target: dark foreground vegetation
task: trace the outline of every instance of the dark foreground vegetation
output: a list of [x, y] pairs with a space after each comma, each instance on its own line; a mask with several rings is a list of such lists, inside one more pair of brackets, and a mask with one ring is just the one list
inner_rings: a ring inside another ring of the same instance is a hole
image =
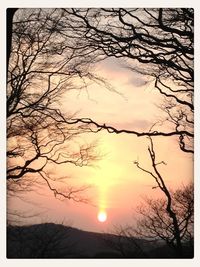
[[[178, 258], [175, 252], [159, 240], [153, 242], [143, 239], [131, 238], [110, 234], [89, 232], [62, 225], [50, 223], [43, 224], [26, 226], [8, 226], [7, 231], [7, 258]], [[193, 248], [189, 244], [185, 244], [183, 258], [193, 258]]]

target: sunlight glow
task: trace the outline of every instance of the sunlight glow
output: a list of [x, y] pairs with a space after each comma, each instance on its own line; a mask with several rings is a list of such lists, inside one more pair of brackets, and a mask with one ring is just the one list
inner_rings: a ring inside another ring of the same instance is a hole
[[100, 211], [98, 214], [98, 218], [99, 222], [105, 222], [107, 219], [107, 215], [105, 211]]

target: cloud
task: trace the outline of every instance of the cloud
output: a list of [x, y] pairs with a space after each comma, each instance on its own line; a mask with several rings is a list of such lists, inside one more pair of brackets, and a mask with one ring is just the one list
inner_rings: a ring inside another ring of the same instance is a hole
[[99, 64], [99, 68], [103, 75], [104, 75], [114, 80], [119, 78], [120, 76], [120, 81], [125, 83], [125, 85], [130, 85], [135, 87], [139, 87], [143, 86], [148, 82], [145, 76], [139, 73], [136, 72], [138, 71], [130, 70], [125, 60], [121, 59], [109, 58]]
[[120, 74], [124, 72], [127, 72], [127, 70], [128, 69], [124, 68], [124, 61], [121, 59], [109, 58], [103, 61], [99, 64], [99, 68], [105, 71], [105, 72], [114, 73], [120, 73]]
[[133, 130], [144, 131], [149, 130], [152, 125], [152, 124], [153, 123], [148, 120], [140, 119], [142, 120], [135, 120], [124, 122], [122, 122], [112, 123], [113, 127], [114, 126], [118, 129], [124, 129]]
[[143, 79], [142, 75], [138, 75], [138, 74], [133, 72], [133, 77], [129, 80], [127, 84], [130, 85], [134, 86], [135, 87], [140, 87], [145, 85], [149, 82], [144, 78]]

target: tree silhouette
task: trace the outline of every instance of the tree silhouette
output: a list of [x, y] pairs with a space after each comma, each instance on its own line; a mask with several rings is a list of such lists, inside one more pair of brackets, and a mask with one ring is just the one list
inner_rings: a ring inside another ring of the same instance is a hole
[[193, 207], [194, 203], [193, 194], [193, 185], [189, 185], [184, 187], [173, 192], [170, 192], [173, 204], [172, 203], [173, 212], [175, 213], [178, 223], [178, 230], [180, 234], [181, 248], [178, 247], [176, 242], [174, 225], [171, 218], [166, 210], [167, 202], [165, 199], [146, 199], [143, 205], [138, 208], [138, 213], [142, 216], [137, 222], [137, 226], [133, 229], [132, 227], [131, 234], [138, 236], [141, 238], [147, 238], [155, 241], [158, 240], [164, 240], [169, 247], [174, 251], [176, 256], [183, 257], [187, 255], [191, 257], [193, 256], [193, 231], [194, 233], [193, 225], [194, 221]]
[[[61, 191], [56, 185], [55, 181], [62, 177], [53, 175], [51, 171], [67, 164], [72, 164], [80, 167], [89, 165], [95, 160], [99, 158], [95, 150], [95, 144], [88, 144], [80, 142], [82, 133], [106, 130], [110, 133], [125, 133], [150, 137], [150, 145], [148, 149], [151, 160], [153, 170], [149, 171], [140, 166], [139, 162], [135, 162], [136, 166], [143, 171], [151, 175], [155, 180], [159, 189], [164, 193], [166, 199], [159, 202], [148, 201], [149, 211], [141, 210], [145, 220], [140, 221], [140, 235], [146, 233], [151, 237], [152, 226], [156, 223], [160, 225], [154, 229], [153, 234], [163, 239], [171, 246], [175, 248], [180, 256], [183, 252], [183, 243], [187, 239], [192, 240], [191, 226], [193, 222], [193, 211], [192, 186], [172, 193], [167, 187], [163, 178], [158, 169], [159, 164], [156, 160], [152, 137], [161, 136], [177, 136], [180, 148], [184, 152], [193, 152], [193, 113], [194, 109], [193, 98], [193, 84], [194, 80], [193, 61], [193, 9], [178, 8], [126, 9], [122, 8], [82, 9], [71, 9], [26, 9], [12, 10], [8, 26], [8, 46], [7, 61], [8, 65], [7, 80], [7, 138], [8, 142], [7, 153], [7, 176], [8, 188], [11, 195], [18, 190], [29, 189], [32, 183], [42, 180], [57, 197], [88, 202], [85, 198], [79, 195], [86, 187], [75, 188], [67, 186]], [[147, 76], [154, 87], [163, 97], [163, 102], [159, 107], [167, 114], [163, 121], [164, 129], [158, 129], [156, 121], [149, 131], [139, 132], [135, 130], [119, 129], [105, 123], [99, 123], [90, 118], [79, 118], [77, 114], [66, 113], [65, 92], [72, 90], [85, 88], [90, 81], [105, 84], [102, 79], [92, 73], [91, 68], [95, 62], [103, 60], [108, 57], [123, 58], [129, 69]]]
[[168, 188], [164, 179], [159, 170], [158, 165], [165, 164], [167, 163], [163, 162], [157, 162], [152, 140], [150, 137], [150, 147], [149, 145], [148, 150], [151, 160], [152, 166], [152, 170], [146, 170], [145, 168], [141, 167], [138, 161], [133, 162], [139, 169], [147, 173], [155, 179], [156, 185], [153, 189], [159, 188], [164, 194], [166, 198], [157, 200], [149, 199], [146, 200], [146, 205], [140, 207], [139, 213], [143, 215], [142, 219], [138, 221], [136, 232], [142, 237], [159, 238], [165, 240], [168, 245], [176, 250], [178, 256], [181, 257], [183, 256], [183, 248], [184, 242], [188, 241], [190, 245], [193, 244], [193, 223], [194, 207], [193, 184], [189, 185], [175, 191], [176, 192], [171, 192]]
[[[52, 175], [50, 170], [65, 164], [72, 164], [80, 167], [89, 165], [99, 157], [96, 152], [94, 143], [89, 144], [81, 142], [81, 135], [88, 131], [87, 127], [69, 125], [68, 120], [73, 118], [73, 114], [66, 113], [66, 104], [60, 101], [64, 96], [66, 92], [75, 89], [80, 90], [86, 86], [89, 80], [101, 82], [99, 78], [92, 74], [90, 70], [90, 64], [92, 59], [91, 55], [87, 55], [87, 51], [82, 48], [78, 47], [78, 40], [68, 35], [64, 37], [60, 34], [59, 30], [62, 25], [63, 13], [55, 9], [19, 9], [9, 17], [8, 21], [13, 20], [12, 27], [12, 41], [9, 35], [11, 50], [8, 49], [7, 100], [7, 139], [8, 143], [7, 152], [7, 172], [8, 188], [13, 192], [23, 186], [27, 186], [31, 182], [35, 181], [40, 177], [45, 182], [55, 195], [77, 201], [86, 201], [86, 199], [78, 196], [86, 187], [75, 188], [65, 185], [65, 189], [61, 193], [56, 187], [54, 181], [61, 177]], [[8, 30], [8, 34], [11, 33], [9, 21]]]
[[[66, 142], [83, 133], [89, 131], [97, 132], [104, 129], [111, 133], [127, 133], [139, 136], [178, 136], [180, 148], [186, 152], [193, 152], [192, 146], [193, 132], [193, 9], [128, 9], [119, 8], [113, 9], [27, 9], [11, 10], [12, 16], [8, 16], [11, 22], [14, 12], [15, 16], [12, 28], [12, 39], [8, 44], [9, 48], [12, 42], [12, 49], [8, 49], [7, 101], [8, 165], [8, 179], [16, 180], [30, 173], [39, 173], [43, 179], [50, 177], [44, 170], [49, 163], [60, 164], [71, 163], [80, 166], [88, 164], [88, 160], [96, 159], [93, 152], [94, 146], [82, 146], [78, 152], [66, 153]], [[154, 78], [155, 87], [166, 98], [161, 107], [167, 114], [166, 121], [167, 125], [173, 126], [169, 131], [155, 130], [155, 125], [148, 132], [139, 132], [134, 130], [118, 129], [105, 124], [100, 124], [89, 118], [74, 118], [73, 114], [65, 114], [62, 106], [57, 104], [65, 92], [77, 88], [73, 81], [78, 78], [82, 82], [78, 89], [84, 88], [89, 80], [101, 82], [103, 81], [90, 72], [90, 64], [108, 57], [122, 58], [128, 62], [129, 66], [133, 71], [137, 71]], [[32, 167], [35, 162], [37, 167]]]
[[[156, 121], [148, 132], [139, 132], [135, 130], [117, 129], [110, 125], [98, 123], [90, 118], [75, 119], [74, 123], [81, 122], [89, 124], [94, 132], [106, 130], [110, 133], [125, 133], [150, 137], [150, 145], [148, 149], [151, 160], [153, 171], [150, 171], [143, 168], [136, 162], [137, 167], [151, 175], [155, 180], [159, 189], [164, 193], [165, 197], [162, 208], [159, 214], [159, 208], [152, 213], [155, 219], [148, 217], [149, 213], [144, 213], [147, 217], [145, 221], [146, 225], [146, 230], [157, 222], [162, 213], [169, 219], [165, 229], [161, 224], [156, 229], [164, 233], [165, 239], [170, 245], [174, 246], [179, 256], [183, 256], [183, 241], [188, 233], [188, 226], [192, 223], [191, 219], [193, 215], [192, 196], [192, 187], [184, 189], [188, 192], [188, 210], [184, 210], [184, 215], [177, 207], [181, 205], [177, 198], [178, 192], [172, 194], [167, 187], [163, 178], [158, 169], [154, 151], [152, 137], [157, 136], [177, 136], [180, 149], [185, 152], [193, 153], [193, 114], [194, 110], [193, 97], [193, 84], [194, 80], [193, 59], [193, 30], [194, 10], [182, 8], [162, 8], [142, 9], [134, 8], [130, 9], [118, 8], [86, 9], [77, 9], [64, 10], [67, 13], [73, 15], [83, 36], [84, 34], [83, 42], [88, 44], [97, 53], [99, 57], [109, 57], [122, 58], [127, 65], [128, 68], [134, 72], [138, 72], [150, 78], [149, 83], [154, 84], [154, 88], [163, 96], [163, 102], [159, 107], [165, 112], [166, 116], [162, 121], [164, 129], [159, 130]], [[184, 195], [183, 191], [179, 191], [180, 195]], [[159, 233], [154, 232], [157, 238]], [[165, 236], [165, 230], [169, 231]]]
[[[73, 25], [76, 21], [76, 36], [81, 34], [82, 45], [89, 46], [93, 52], [97, 54], [99, 58], [111, 57], [122, 58], [129, 68], [134, 72], [138, 72], [151, 78], [150, 83], [154, 83], [154, 88], [160, 92], [164, 99], [163, 104], [159, 106], [166, 114], [162, 124], [170, 130], [156, 128], [156, 122], [149, 132], [139, 132], [135, 130], [129, 131], [125, 129], [117, 129], [109, 125], [101, 124], [90, 119], [84, 119], [80, 121], [97, 127], [97, 130], [106, 129], [110, 132], [116, 133], [127, 132], [140, 136], [144, 135], [151, 136], [164, 136], [177, 135], [181, 151], [193, 153], [193, 113], [194, 109], [193, 98], [193, 84], [194, 80], [193, 59], [193, 30], [194, 10], [190, 8], [158, 8], [144, 9], [133, 8], [127, 9], [121, 8], [81, 9], [75, 8], [73, 9], [64, 9], [66, 14], [74, 16]], [[78, 122], [75, 119], [74, 123]]]
[[6, 15], [6, 20], [7, 26], [6, 24], [7, 30], [6, 34], [7, 36], [7, 52], [6, 56], [7, 60], [7, 73], [8, 71], [8, 65], [11, 51], [12, 43], [12, 33], [13, 19], [15, 12], [16, 14], [17, 8], [9, 8], [5, 11], [7, 12]]

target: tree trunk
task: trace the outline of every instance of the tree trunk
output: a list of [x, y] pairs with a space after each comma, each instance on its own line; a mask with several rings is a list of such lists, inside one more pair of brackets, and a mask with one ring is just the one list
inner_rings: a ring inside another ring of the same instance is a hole
[[6, 27], [7, 31], [6, 33], [7, 35], [7, 54], [6, 52], [7, 58], [7, 74], [8, 72], [8, 67], [11, 50], [12, 44], [12, 31], [13, 19], [14, 15], [17, 10], [17, 8], [7, 8], [6, 12], [6, 16], [7, 28]]

